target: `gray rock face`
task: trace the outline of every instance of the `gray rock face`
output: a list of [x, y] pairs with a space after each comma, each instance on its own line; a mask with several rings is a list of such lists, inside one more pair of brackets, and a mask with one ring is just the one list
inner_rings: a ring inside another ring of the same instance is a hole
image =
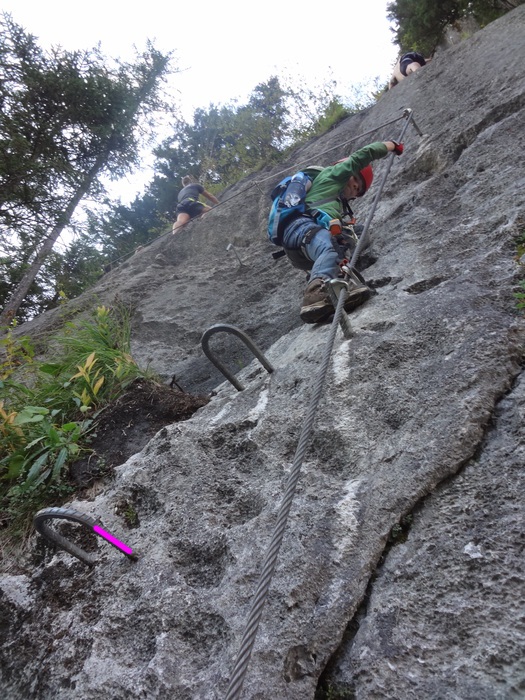
[[[295, 153], [288, 166], [331, 162], [369, 141], [397, 137], [402, 123], [381, 127], [410, 107], [425, 137], [407, 131], [405, 155], [395, 160], [374, 218], [363, 274], [378, 293], [351, 315], [353, 338], [337, 333], [328, 374], [241, 695], [244, 700], [313, 699], [320, 679], [355, 698], [518, 698], [524, 695], [523, 540], [523, 320], [516, 312], [513, 295], [518, 279], [514, 239], [524, 233], [525, 74], [516, 58], [525, 50], [525, 6], [520, 7], [436, 59], [392, 90], [376, 104]], [[225, 203], [175, 237], [162, 238], [101, 281], [91, 294], [71, 303], [72, 310], [118, 298], [135, 304], [134, 356], [199, 394], [217, 387], [217, 395], [188, 421], [163, 428], [143, 451], [118, 468], [116, 481], [89, 501], [71, 505], [91, 514], [142, 554], [137, 563], [122, 559], [109, 545], [99, 544], [100, 562], [92, 571], [62, 552], [24, 572], [0, 577], [1, 687], [6, 698], [75, 699], [175, 698], [183, 700], [224, 698], [311, 397], [330, 327], [299, 325], [298, 310], [304, 278], [285, 261], [273, 262], [264, 231], [271, 186], [279, 176], [276, 170], [255, 175], [224, 194]], [[237, 393], [204, 357], [198, 340], [208, 325], [229, 322], [247, 332], [262, 348], [276, 370], [270, 375], [232, 339], [216, 339], [214, 349], [235, 370], [246, 389]], [[130, 531], [114, 506], [124, 498], [135, 507], [141, 526]], [[57, 311], [28, 323], [23, 331], [42, 335], [61, 320]], [[413, 517], [405, 542], [390, 547], [391, 529]], [[375, 164], [376, 189], [387, 162]], [[371, 204], [371, 195], [358, 205], [361, 219]], [[233, 242], [244, 266], [225, 247]], [[375, 128], [373, 136], [351, 139]]]
[[525, 694], [525, 627], [523, 623], [523, 597], [524, 563], [523, 526], [525, 384], [522, 375], [516, 386], [500, 403], [481, 449], [456, 477], [439, 486], [416, 510], [412, 527], [406, 540], [391, 549], [378, 570], [368, 598], [346, 633], [344, 642], [326, 674], [326, 684], [339, 690], [343, 697], [370, 698], [475, 698], [479, 700], [522, 698]]

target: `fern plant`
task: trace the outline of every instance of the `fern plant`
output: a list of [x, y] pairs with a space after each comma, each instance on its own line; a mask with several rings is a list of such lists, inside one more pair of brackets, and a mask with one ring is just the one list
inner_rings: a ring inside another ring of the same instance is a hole
[[90, 321], [67, 322], [62, 332], [53, 339], [50, 346], [55, 348], [51, 361], [39, 362], [34, 359], [34, 350], [26, 337], [15, 340], [10, 331], [3, 340], [4, 358], [0, 364], [0, 496], [4, 509], [21, 513], [36, 503], [44, 505], [49, 494], [56, 494], [56, 488], [67, 487], [68, 466], [88, 447], [89, 432], [101, 419], [100, 408], [121, 394], [134, 379], [152, 375], [137, 366], [130, 354], [130, 311], [122, 307], [111, 309], [99, 305]]

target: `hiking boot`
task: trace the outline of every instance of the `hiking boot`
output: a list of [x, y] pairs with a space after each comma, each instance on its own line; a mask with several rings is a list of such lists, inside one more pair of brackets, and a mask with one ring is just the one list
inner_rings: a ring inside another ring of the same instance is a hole
[[372, 290], [362, 281], [358, 279], [354, 280], [349, 278], [348, 283], [348, 296], [344, 304], [344, 308], [346, 312], [350, 312], [368, 300], [372, 294]]
[[310, 282], [306, 288], [300, 313], [300, 318], [306, 323], [315, 323], [324, 320], [334, 313], [334, 308], [331, 301], [323, 279], [317, 278]]

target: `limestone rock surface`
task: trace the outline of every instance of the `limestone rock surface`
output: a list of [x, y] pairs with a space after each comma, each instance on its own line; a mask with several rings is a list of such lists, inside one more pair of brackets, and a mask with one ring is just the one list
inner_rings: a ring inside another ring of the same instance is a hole
[[[363, 274], [377, 293], [350, 317], [354, 335], [349, 340], [337, 332], [326, 381], [241, 695], [244, 700], [305, 700], [337, 688], [358, 700], [385, 698], [507, 699], [523, 697], [525, 690], [523, 549], [523, 368], [524, 322], [514, 304], [520, 269], [515, 260], [516, 238], [525, 234], [525, 73], [518, 57], [525, 51], [525, 5], [447, 50], [368, 108], [296, 151], [282, 167], [257, 173], [224, 193], [219, 207], [175, 236], [165, 236], [131, 258], [65, 309], [72, 313], [117, 298], [134, 304], [133, 354], [140, 361], [194, 393], [217, 393], [187, 421], [164, 427], [142, 451], [117, 468], [116, 478], [91, 500], [70, 504], [94, 516], [141, 554], [137, 563], [124, 559], [108, 545], [99, 543], [99, 562], [92, 570], [63, 553], [34, 559], [0, 578], [0, 687], [3, 698], [49, 700], [224, 699], [331, 327], [301, 325], [297, 316], [305, 275], [270, 255], [274, 249], [264, 238], [270, 191], [282, 170], [313, 163], [328, 164], [370, 141], [399, 137], [403, 121], [384, 126], [410, 108], [423, 136], [408, 128], [403, 156], [395, 159], [372, 222], [370, 247], [362, 258]], [[275, 368], [270, 374], [232, 337], [216, 338], [213, 346], [246, 388], [237, 392], [204, 356], [199, 342], [204, 329], [215, 323], [231, 323], [249, 334]], [[42, 337], [62, 322], [59, 309], [26, 324], [22, 331]], [[364, 221], [388, 162], [375, 163], [375, 185], [355, 210]], [[130, 529], [115, 507], [123, 498], [134, 507], [140, 525]], [[413, 523], [400, 542], [399, 523]], [[243, 264], [226, 247], [232, 242]]]

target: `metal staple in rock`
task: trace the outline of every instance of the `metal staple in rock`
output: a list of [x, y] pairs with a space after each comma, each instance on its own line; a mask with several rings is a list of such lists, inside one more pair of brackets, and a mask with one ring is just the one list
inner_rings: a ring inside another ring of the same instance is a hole
[[86, 527], [92, 532], [93, 526], [97, 524], [97, 520], [89, 515], [71, 508], [52, 507], [40, 510], [34, 517], [33, 522], [35, 529], [46, 539], [77, 558], [88, 565], [92, 566], [96, 563], [97, 559], [96, 555], [90, 554], [75, 544], [65, 537], [49, 527], [48, 521], [54, 519], [64, 520], [78, 523]]
[[131, 560], [137, 561], [138, 557], [133, 550], [106, 531], [102, 529], [98, 520], [87, 514], [69, 507], [50, 507], [38, 511], [33, 519], [34, 528], [46, 539], [91, 567], [97, 563], [97, 556], [90, 554], [75, 544], [48, 525], [48, 521], [56, 519], [70, 521], [87, 527], [91, 533], [100, 536]]
[[215, 355], [211, 350], [209, 343], [210, 337], [219, 332], [225, 332], [237, 336], [261, 363], [264, 368], [270, 373], [274, 372], [274, 368], [254, 341], [242, 330], [232, 325], [223, 323], [213, 325], [204, 332], [201, 338], [201, 344], [203, 351], [208, 358], [235, 388], [239, 391], [243, 391], [244, 387], [220, 360]]
[[225, 700], [237, 700], [240, 696], [245, 676], [255, 640], [259, 624], [278, 556], [292, 502], [300, 474], [301, 468], [311, 434], [315, 416], [323, 391], [327, 372], [338, 326], [348, 292], [343, 289], [340, 293], [329, 335], [306, 417], [302, 428], [284, 496], [280, 506], [274, 533], [267, 551], [262, 571], [230, 681]]

